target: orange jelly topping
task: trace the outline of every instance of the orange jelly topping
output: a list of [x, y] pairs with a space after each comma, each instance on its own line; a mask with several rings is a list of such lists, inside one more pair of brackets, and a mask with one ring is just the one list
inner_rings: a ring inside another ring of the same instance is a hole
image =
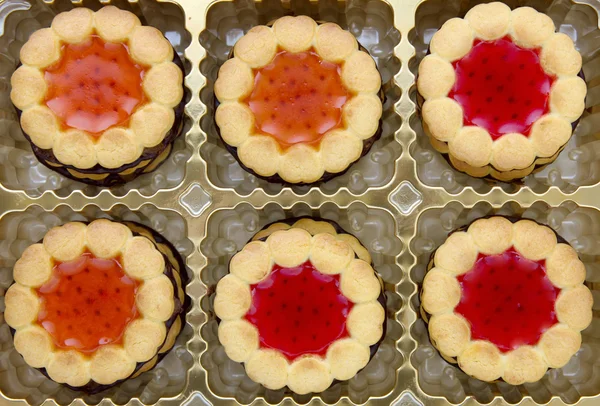
[[78, 44], [66, 44], [62, 46], [62, 57], [58, 62], [45, 70], [45, 79], [48, 86], [46, 104], [61, 120], [64, 126], [83, 130], [93, 134], [98, 134], [111, 127], [125, 124], [135, 109], [145, 101], [142, 83], [145, 69], [133, 61], [125, 44], [105, 42], [97, 36], [92, 36], [91, 40]]
[[324, 61], [313, 51], [294, 53], [281, 50], [270, 64], [256, 71], [254, 89], [248, 100], [249, 107], [254, 114], [258, 131], [274, 137], [283, 148], [299, 143], [318, 145], [325, 132], [340, 126], [342, 108], [349, 97], [348, 91], [342, 84], [339, 65]]
[[56, 347], [75, 349], [81, 352], [92, 352], [102, 345], [119, 342], [128, 323], [137, 317], [137, 310], [135, 305], [136, 281], [125, 275], [118, 260], [96, 258], [88, 252], [76, 260], [55, 264], [53, 278], [36, 291], [41, 300], [41, 306], [37, 321], [52, 337]]

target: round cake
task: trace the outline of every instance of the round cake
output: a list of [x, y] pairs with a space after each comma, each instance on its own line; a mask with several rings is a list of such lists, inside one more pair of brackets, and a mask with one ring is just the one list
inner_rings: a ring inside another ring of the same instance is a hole
[[20, 65], [11, 77], [11, 99], [20, 116], [21, 127], [39, 161], [48, 167], [67, 177], [93, 185], [106, 186], [122, 183], [155, 169], [168, 157], [175, 139], [181, 132], [184, 102], [183, 97], [183, 65], [167, 39], [154, 27], [142, 26], [137, 16], [112, 6], [106, 6], [96, 12], [80, 7], [59, 14], [54, 18], [50, 27], [35, 31], [20, 50]]
[[296, 184], [308, 184], [326, 180], [340, 174], [367, 152], [380, 134], [380, 120], [382, 113], [381, 79], [373, 59], [361, 49], [353, 35], [332, 23], [318, 24], [308, 16], [286, 17], [277, 20], [270, 26], [255, 26], [235, 44], [232, 57], [224, 63], [220, 69], [214, 88], [217, 104], [215, 119], [221, 137], [228, 149], [246, 170], [269, 181]]
[[348, 380], [367, 365], [385, 334], [385, 301], [382, 291], [382, 284], [370, 264], [370, 255], [355, 237], [343, 232], [335, 223], [305, 218], [272, 224], [258, 233], [229, 263], [229, 273], [217, 283], [214, 310], [219, 320], [218, 338], [231, 360], [244, 363], [248, 377], [269, 389], [276, 390], [285, 387], [298, 394], [324, 391], [336, 380]]
[[450, 163], [457, 169], [475, 177], [490, 177], [503, 181], [525, 177], [540, 167], [554, 161], [572, 135], [574, 124], [584, 112], [587, 87], [581, 76], [582, 58], [569, 36], [556, 32], [551, 18], [529, 7], [522, 7], [512, 10], [502, 2], [476, 5], [463, 18], [450, 18], [432, 38], [428, 54], [420, 63], [418, 77], [418, 92], [425, 101], [421, 108], [425, 131], [429, 136], [433, 147], [448, 156]]
[[98, 392], [125, 379], [132, 378], [150, 369], [172, 348], [184, 322], [185, 293], [184, 286], [185, 267], [175, 248], [157, 233], [137, 223], [119, 223], [101, 219], [88, 224], [73, 222], [51, 229], [40, 243], [29, 246], [14, 266], [14, 283], [5, 294], [5, 321], [13, 329], [15, 349], [21, 354], [28, 365], [38, 368], [52, 380], [89, 393]]
[[424, 280], [421, 293], [421, 312], [428, 325], [431, 342], [447, 361], [458, 364], [463, 371], [474, 378], [490, 382], [501, 379], [510, 384], [517, 385], [539, 381], [549, 368], [562, 368], [580, 348], [582, 340], [580, 332], [589, 326], [592, 320], [593, 295], [584, 284], [586, 273], [584, 265], [573, 248], [559, 239], [552, 229], [530, 220], [511, 221], [503, 217], [495, 216], [474, 221], [467, 229], [456, 230], [435, 252]]

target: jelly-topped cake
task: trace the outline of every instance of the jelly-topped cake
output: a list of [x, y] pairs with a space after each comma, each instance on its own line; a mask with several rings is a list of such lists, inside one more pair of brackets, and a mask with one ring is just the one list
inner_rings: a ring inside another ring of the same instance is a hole
[[520, 220], [513, 223], [504, 217], [496, 216], [475, 221], [465, 231], [457, 230], [437, 249], [424, 280], [421, 295], [422, 312], [428, 322], [431, 342], [446, 360], [458, 364], [464, 372], [478, 379], [491, 382], [500, 378], [510, 384], [517, 385], [539, 381], [549, 368], [562, 368], [581, 347], [581, 332], [591, 324], [593, 299], [590, 290], [584, 285], [586, 271], [575, 250], [567, 243], [559, 243], [553, 230], [530, 220]]
[[562, 33], [555, 33], [554, 23], [548, 16], [526, 6], [512, 10], [502, 2], [475, 5], [463, 18], [449, 19], [431, 39], [430, 52], [420, 64], [417, 84], [419, 93], [425, 101], [421, 108], [425, 131], [436, 149], [447, 154], [452, 165], [457, 169], [477, 177], [489, 176], [504, 181], [525, 177], [538, 167], [554, 161], [572, 135], [573, 125], [584, 112], [587, 86], [581, 76], [582, 58], [569, 37]]
[[[102, 219], [87, 224], [75, 222], [51, 229], [40, 243], [29, 246], [14, 266], [15, 283], [6, 291], [4, 316], [8, 325], [14, 330], [14, 346], [30, 366], [42, 369], [53, 380], [87, 392], [94, 392], [150, 369], [173, 345], [182, 325], [183, 285], [179, 272], [182, 262], [175, 250], [152, 231], [140, 225], [132, 223], [118, 223]], [[159, 245], [169, 253], [168, 257], [159, 251]]]
[[218, 335], [227, 355], [236, 362], [244, 362], [248, 377], [270, 389], [277, 390], [287, 385], [293, 392], [300, 394], [325, 391], [335, 380], [348, 380], [367, 365], [382, 338], [385, 319], [382, 285], [370, 264], [371, 259], [367, 251], [356, 238], [327, 222], [305, 218], [297, 221], [275, 223], [258, 233], [230, 262], [229, 273], [217, 283], [214, 310], [220, 321]]
[[94, 12], [86, 8], [77, 8], [57, 15], [49, 28], [44, 28], [34, 32], [20, 50], [20, 65], [11, 78], [11, 100], [20, 113], [21, 126], [40, 162], [64, 175], [86, 183], [107, 186], [128, 181], [140, 174], [154, 169], [168, 156], [174, 139], [179, 135], [183, 112], [183, 77], [181, 61], [166, 38], [154, 27], [142, 26], [137, 16], [110, 5]]
[[307, 16], [292, 17], [286, 16], [275, 21], [272, 26], [255, 26], [235, 44], [233, 55], [220, 69], [214, 89], [218, 105], [215, 118], [222, 140], [246, 170], [270, 181], [296, 184], [311, 183], [328, 179], [342, 172], [366, 153], [379, 135], [382, 102], [380, 96], [381, 78], [373, 60], [365, 51], [361, 50], [353, 35], [332, 23], [318, 24]]

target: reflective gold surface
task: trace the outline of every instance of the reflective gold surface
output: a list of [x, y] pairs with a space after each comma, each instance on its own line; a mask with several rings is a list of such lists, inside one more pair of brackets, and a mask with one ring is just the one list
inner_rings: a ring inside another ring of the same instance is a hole
[[[584, 69], [589, 89], [586, 112], [570, 145], [548, 169], [525, 180], [522, 185], [476, 181], [449, 168], [424, 138], [416, 109], [415, 71], [433, 33], [446, 19], [463, 14], [477, 2], [453, 0], [381, 0], [319, 1], [216, 1], [200, 0], [113, 2], [140, 15], [143, 22], [161, 28], [186, 62], [186, 85], [190, 92], [183, 135], [165, 165], [130, 185], [113, 190], [88, 187], [60, 179], [38, 167], [20, 133], [13, 108], [6, 100], [19, 48], [33, 30], [49, 25], [54, 14], [72, 7], [70, 1], [6, 0], [0, 2], [0, 87], [0, 287], [4, 293], [12, 281], [12, 266], [24, 248], [41, 237], [49, 227], [73, 219], [93, 219], [105, 213], [115, 219], [137, 219], [164, 234], [186, 257], [191, 279], [186, 291], [194, 304], [175, 349], [157, 368], [104, 394], [103, 404], [166, 404], [211, 404], [326, 403], [412, 406], [536, 404], [597, 406], [600, 402], [600, 377], [592, 372], [600, 358], [600, 312], [584, 335], [584, 349], [561, 371], [549, 372], [541, 383], [513, 388], [503, 384], [486, 384], [468, 379], [455, 368], [441, 362], [431, 349], [418, 314], [418, 288], [428, 256], [452, 230], [475, 218], [493, 213], [527, 216], [549, 224], [575, 246], [588, 269], [588, 280], [593, 282], [595, 298], [600, 294], [600, 173], [600, 78], [598, 14], [600, 7], [598, 0], [508, 1], [509, 6], [531, 5], [550, 14], [562, 31], [573, 37], [584, 58]], [[263, 225], [280, 218], [309, 214], [334, 219], [370, 249], [376, 267], [385, 281], [388, 300], [388, 334], [377, 356], [358, 376], [313, 397], [264, 390], [245, 378], [242, 368], [227, 361], [215, 337], [216, 319], [211, 309], [215, 283], [226, 271], [227, 260]], [[213, 126], [212, 86], [218, 69], [235, 41], [249, 28], [291, 12], [340, 23], [350, 29], [378, 61], [387, 95], [382, 138], [365, 158], [344, 175], [318, 187], [283, 187], [259, 181], [244, 173], [219, 143]], [[14, 348], [5, 322], [0, 327], [0, 374], [1, 404], [98, 404], [103, 398], [78, 394], [60, 387], [24, 365]], [[97, 9], [100, 2], [84, 0], [77, 4]]]

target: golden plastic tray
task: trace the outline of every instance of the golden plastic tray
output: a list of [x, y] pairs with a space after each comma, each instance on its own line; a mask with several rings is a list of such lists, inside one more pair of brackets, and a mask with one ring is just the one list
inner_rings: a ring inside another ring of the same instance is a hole
[[[17, 64], [19, 48], [34, 30], [49, 25], [55, 14], [79, 5], [97, 9], [110, 1], [84, 0], [0, 0], [0, 292], [12, 284], [12, 265], [26, 247], [41, 238], [50, 227], [71, 220], [105, 217], [143, 222], [165, 235], [186, 258], [191, 281], [186, 290], [194, 305], [175, 347], [155, 369], [101, 394], [88, 396], [65, 389], [26, 365], [14, 349], [9, 328], [0, 317], [0, 404], [66, 405], [215, 404], [355, 404], [411, 406], [478, 405], [600, 405], [600, 129], [600, 0], [507, 0], [511, 7], [530, 5], [550, 15], [560, 30], [573, 38], [584, 59], [584, 70], [589, 89], [586, 112], [565, 150], [556, 162], [518, 184], [493, 183], [472, 178], [451, 169], [423, 134], [416, 106], [415, 74], [433, 33], [449, 18], [462, 15], [479, 1], [457, 0], [283, 0], [172, 0], [116, 0], [111, 3], [134, 12], [145, 22], [162, 30], [184, 60], [190, 97], [187, 102], [185, 129], [167, 162], [156, 171], [115, 189], [92, 188], [60, 177], [37, 162], [21, 132], [9, 97], [10, 77]], [[353, 380], [335, 384], [322, 394], [299, 396], [286, 391], [268, 391], [246, 377], [243, 367], [227, 358], [216, 337], [217, 324], [212, 309], [215, 284], [226, 272], [229, 259], [262, 226], [275, 220], [309, 214], [335, 220], [368, 247], [386, 286], [388, 332], [375, 358]], [[375, 58], [382, 75], [387, 100], [384, 108], [383, 135], [368, 154], [343, 175], [317, 187], [284, 187], [267, 183], [244, 172], [218, 141], [213, 120], [213, 85], [218, 69], [237, 39], [252, 26], [266, 23], [285, 14], [307, 14], [318, 20], [333, 21], [349, 29]], [[487, 384], [470, 378], [442, 360], [430, 344], [424, 324], [418, 315], [418, 290], [430, 253], [456, 228], [489, 213], [524, 216], [550, 225], [576, 248], [586, 265], [588, 280], [594, 288], [595, 320], [583, 334], [583, 349], [562, 369], [549, 371], [541, 382], [514, 387], [503, 383]]]

